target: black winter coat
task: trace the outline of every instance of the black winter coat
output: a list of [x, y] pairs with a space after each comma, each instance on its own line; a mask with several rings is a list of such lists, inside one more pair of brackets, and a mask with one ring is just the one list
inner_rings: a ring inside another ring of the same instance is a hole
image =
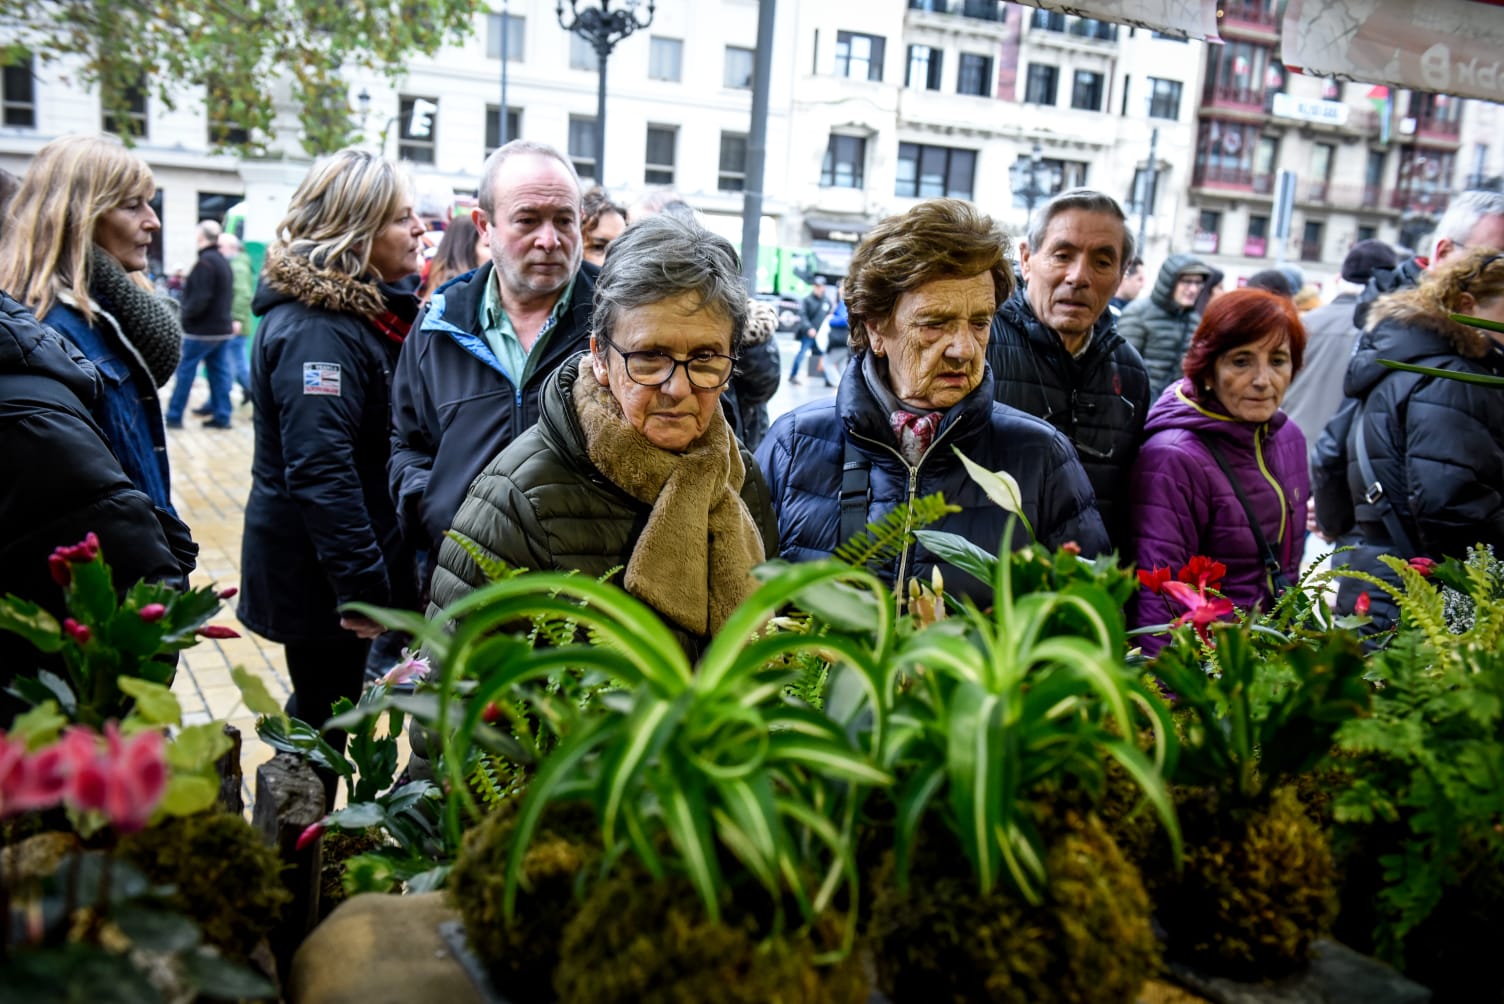
[[1379, 268], [1374, 270], [1354, 306], [1353, 325], [1361, 331], [1366, 330], [1369, 310], [1380, 297], [1396, 291], [1417, 286], [1425, 270], [1419, 262], [1412, 258], [1401, 262], [1392, 269]]
[[1090, 343], [1081, 359], [1071, 356], [1058, 337], [1036, 318], [1021, 288], [1001, 306], [993, 321], [987, 353], [996, 400], [1049, 422], [1072, 442], [1094, 490], [1098, 509], [1112, 541], [1120, 546], [1128, 523], [1129, 475], [1141, 441], [1150, 404], [1148, 375], [1140, 355], [1118, 335], [1110, 312], [1105, 312], [1095, 325]]
[[230, 338], [233, 330], [232, 308], [234, 301], [234, 280], [230, 265], [216, 247], [210, 246], [200, 249], [198, 261], [185, 280], [181, 304], [181, 320], [184, 333], [190, 336]]
[[1147, 297], [1141, 297], [1128, 305], [1117, 320], [1118, 332], [1141, 356], [1149, 376], [1151, 401], [1156, 400], [1165, 388], [1182, 376], [1182, 361], [1201, 316], [1195, 309], [1177, 306], [1173, 297], [1179, 274], [1194, 267], [1204, 273], [1210, 271], [1198, 259], [1186, 254], [1176, 254], [1168, 257], [1159, 271], [1155, 285]]
[[386, 309], [410, 321], [418, 311], [417, 296], [385, 285], [310, 266], [306, 260], [270, 251], [252, 309], [260, 318], [252, 360], [255, 442], [251, 490], [245, 513], [239, 618], [254, 632], [282, 644], [351, 638], [339, 624], [338, 606], [355, 601], [410, 608], [417, 606], [416, 576], [410, 552], [403, 545], [385, 476], [390, 452], [390, 384], [400, 345], [367, 320]]
[[[840, 505], [846, 442], [850, 441], [870, 471], [865, 521], [876, 522], [912, 500], [938, 492], [961, 510], [928, 527], [959, 534], [990, 553], [998, 553], [1009, 514], [992, 502], [968, 474], [953, 448], [989, 470], [1005, 470], [1017, 481], [1025, 513], [1042, 543], [1051, 548], [1074, 540], [1089, 557], [1111, 548], [1085, 473], [1068, 441], [1046, 422], [995, 401], [990, 367], [977, 388], [946, 413], [931, 447], [912, 469], [898, 450], [885, 407], [867, 385], [864, 352], [853, 360], [834, 397], [812, 402], [779, 417], [757, 454], [777, 511], [781, 556], [796, 562], [828, 557], [841, 542]], [[917, 575], [927, 582], [937, 558], [918, 543], [876, 570], [886, 583], [900, 584]], [[948, 591], [991, 605], [991, 588], [948, 565], [944, 571]], [[1020, 523], [1008, 545], [1015, 550], [1029, 542]]]
[[[0, 548], [0, 596], [11, 594], [36, 602], [59, 619], [67, 616], [61, 591], [50, 577], [47, 558], [56, 547], [75, 544], [95, 532], [120, 594], [143, 578], [185, 589], [197, 549], [184, 525], [133, 487], [90, 411], [102, 388], [97, 370], [53, 329], [42, 326], [22, 304], [0, 292], [0, 468], [9, 475], [0, 480], [0, 525], [6, 529]], [[11, 632], [0, 632], [0, 689], [17, 675], [28, 675], [41, 667], [62, 668]], [[6, 727], [16, 708], [0, 696], [0, 728]]]
[[[1438, 560], [1444, 556], [1464, 557], [1469, 546], [1485, 542], [1504, 554], [1504, 395], [1496, 388], [1393, 370], [1378, 363], [1387, 359], [1468, 373], [1504, 375], [1504, 351], [1483, 332], [1391, 299], [1380, 299], [1370, 312], [1370, 327], [1346, 374], [1345, 391], [1363, 404], [1351, 424], [1366, 420], [1366, 445], [1376, 478], [1383, 486], [1416, 553]], [[1353, 428], [1339, 440], [1335, 418], [1316, 450], [1315, 467], [1331, 469], [1345, 460], [1346, 483], [1317, 477], [1318, 509], [1326, 514], [1347, 506], [1361, 542], [1348, 556], [1348, 565], [1393, 581], [1397, 578], [1377, 558], [1385, 552], [1405, 560], [1415, 555], [1396, 545], [1385, 525], [1382, 509], [1364, 502], [1367, 485], [1358, 461]], [[1369, 591], [1375, 620], [1383, 627], [1395, 614], [1388, 595], [1348, 578], [1339, 587], [1337, 610], [1348, 613], [1360, 591]]]
[[[575, 570], [597, 580], [613, 567], [625, 567], [652, 509], [611, 483], [590, 461], [573, 397], [583, 355], [576, 355], [552, 373], [542, 389], [538, 422], [490, 462], [472, 485], [455, 518], [454, 529], [479, 544], [486, 553], [515, 567], [533, 570]], [[484, 574], [468, 553], [451, 538], [443, 539], [433, 580], [430, 614], [485, 584]], [[776, 554], [776, 525], [766, 484], [751, 454], [742, 447], [746, 476], [740, 493], [763, 537], [768, 558]], [[689, 639], [686, 648], [694, 654], [708, 639]]]
[[535, 343], [520, 381], [503, 372], [480, 330], [480, 308], [486, 283], [492, 282], [493, 266], [489, 264], [445, 284], [434, 293], [404, 345], [393, 382], [393, 441], [388, 476], [390, 494], [397, 502], [403, 533], [416, 549], [436, 551], [472, 481], [491, 460], [538, 420], [540, 392], [548, 375], [563, 362], [587, 349], [597, 268], [585, 263], [576, 274], [570, 299], [558, 324]]

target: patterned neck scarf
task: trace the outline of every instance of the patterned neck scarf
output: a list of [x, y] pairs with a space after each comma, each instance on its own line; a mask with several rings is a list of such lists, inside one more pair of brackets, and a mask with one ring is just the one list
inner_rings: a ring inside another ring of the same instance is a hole
[[902, 410], [896, 410], [890, 414], [890, 422], [902, 454], [910, 465], [916, 465], [932, 443], [944, 414], [938, 411], [918, 414]]

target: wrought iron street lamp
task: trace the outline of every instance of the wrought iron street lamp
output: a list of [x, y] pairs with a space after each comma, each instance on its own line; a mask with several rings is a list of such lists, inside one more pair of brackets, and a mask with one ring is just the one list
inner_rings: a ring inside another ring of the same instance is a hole
[[595, 129], [595, 170], [597, 183], [605, 184], [604, 156], [605, 138], [607, 61], [616, 44], [636, 31], [650, 26], [654, 16], [655, 0], [647, 0], [645, 20], [640, 17], [641, 5], [639, 0], [627, 0], [623, 8], [610, 10], [610, 0], [600, 0], [599, 8], [587, 6], [581, 11], [577, 0], [569, 0], [569, 22], [565, 20], [565, 0], [558, 0], [556, 13], [560, 26], [567, 31], [577, 34], [590, 43], [597, 56], [598, 82], [598, 96]]
[[1035, 207], [1040, 198], [1052, 194], [1055, 168], [1047, 169], [1046, 182], [1041, 183], [1041, 171], [1045, 166], [1043, 162], [1041, 144], [1035, 140], [1027, 161], [1022, 158], [1017, 159], [1010, 169], [1010, 184], [1016, 194], [1024, 198], [1028, 215], [1032, 218]]

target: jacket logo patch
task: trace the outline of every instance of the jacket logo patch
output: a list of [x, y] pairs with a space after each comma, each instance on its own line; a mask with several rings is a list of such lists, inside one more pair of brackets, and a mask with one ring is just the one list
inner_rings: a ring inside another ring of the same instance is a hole
[[341, 396], [341, 364], [322, 362], [304, 362], [303, 367], [303, 394], [308, 395]]

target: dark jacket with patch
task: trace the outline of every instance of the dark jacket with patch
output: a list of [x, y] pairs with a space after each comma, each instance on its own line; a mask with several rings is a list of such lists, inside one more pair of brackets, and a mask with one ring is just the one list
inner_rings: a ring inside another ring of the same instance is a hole
[[[0, 549], [0, 596], [11, 594], [37, 603], [60, 619], [67, 616], [61, 590], [49, 575], [48, 557], [56, 547], [79, 543], [91, 530], [99, 537], [104, 558], [111, 567], [118, 593], [144, 579], [185, 588], [196, 550], [185, 526], [131, 484], [90, 410], [103, 391], [97, 369], [55, 331], [40, 324], [24, 306], [0, 292], [0, 468], [9, 473], [0, 483], [0, 523], [6, 530]], [[0, 631], [0, 689], [17, 675], [31, 675], [39, 667], [62, 668], [14, 633]], [[0, 696], [0, 729], [17, 709]]]
[[1128, 475], [1135, 458], [1149, 408], [1149, 377], [1139, 353], [1121, 338], [1108, 311], [1098, 319], [1085, 352], [1079, 359], [1067, 352], [1059, 337], [1036, 318], [1021, 288], [1001, 306], [993, 320], [987, 354], [996, 400], [1049, 422], [1071, 441], [1092, 485], [1100, 514], [1113, 542], [1120, 547], [1127, 518]]
[[[995, 401], [990, 367], [976, 389], [947, 412], [929, 449], [912, 468], [899, 452], [886, 410], [867, 383], [862, 369], [865, 353], [855, 358], [834, 397], [812, 402], [778, 418], [757, 453], [777, 511], [781, 557], [798, 562], [830, 556], [841, 542], [840, 499], [847, 441], [870, 471], [864, 521], [877, 522], [899, 507], [937, 492], [961, 510], [928, 527], [959, 534], [990, 553], [998, 553], [1009, 516], [968, 475], [955, 449], [989, 470], [1004, 470], [1017, 481], [1025, 513], [1042, 543], [1051, 548], [1074, 540], [1089, 557], [1111, 548], [1086, 476], [1069, 442], [1046, 422]], [[917, 543], [875, 570], [890, 585], [918, 576], [927, 582], [937, 558]], [[991, 588], [949, 565], [944, 571], [948, 591], [991, 605]], [[1007, 546], [1017, 549], [1029, 541], [1020, 523]]]
[[1159, 271], [1155, 285], [1147, 297], [1141, 297], [1128, 305], [1117, 320], [1117, 329], [1124, 339], [1140, 353], [1149, 376], [1151, 400], [1156, 400], [1166, 387], [1180, 378], [1182, 361], [1201, 316], [1193, 307], [1181, 307], [1174, 302], [1174, 293], [1178, 278], [1186, 269], [1195, 269], [1203, 273], [1210, 271], [1197, 259], [1189, 254], [1175, 254], [1168, 257]]
[[[1343, 438], [1325, 434], [1317, 449], [1316, 466], [1329, 467], [1346, 459], [1346, 483], [1317, 478], [1318, 509], [1334, 513], [1346, 504], [1361, 542], [1347, 557], [1348, 565], [1395, 582], [1396, 576], [1377, 559], [1385, 552], [1405, 560], [1418, 554], [1439, 560], [1444, 556], [1465, 557], [1468, 546], [1484, 542], [1504, 554], [1504, 395], [1498, 388], [1392, 370], [1379, 362], [1385, 359], [1474, 374], [1504, 375], [1504, 352], [1484, 332], [1393, 298], [1377, 300], [1369, 314], [1369, 327], [1346, 375], [1346, 395], [1362, 402]], [[1365, 421], [1365, 439], [1372, 468], [1415, 551], [1410, 554], [1390, 536], [1381, 507], [1364, 501], [1367, 488], [1355, 447], [1355, 425]], [[1352, 580], [1341, 580], [1337, 610], [1349, 613], [1359, 592], [1369, 591], [1375, 621], [1386, 624], [1395, 612], [1387, 594]], [[1346, 498], [1330, 497], [1345, 490]]]
[[283, 644], [351, 638], [339, 625], [339, 605], [355, 601], [391, 606], [416, 607], [416, 585], [411, 556], [403, 545], [385, 476], [390, 452], [390, 384], [400, 345], [367, 319], [388, 309], [410, 321], [419, 309], [416, 296], [385, 285], [310, 266], [307, 261], [275, 250], [269, 253], [252, 309], [260, 318], [252, 360], [255, 448], [242, 544], [240, 618], [254, 632]]
[[393, 384], [393, 443], [388, 475], [390, 493], [397, 503], [403, 530], [416, 549], [436, 551], [472, 481], [492, 459], [538, 420], [540, 391], [547, 376], [565, 360], [587, 349], [597, 268], [585, 263], [576, 274], [570, 299], [558, 323], [535, 342], [522, 375], [506, 373], [488, 345], [480, 327], [480, 309], [486, 284], [492, 281], [493, 265], [488, 263], [436, 290], [403, 348]]

